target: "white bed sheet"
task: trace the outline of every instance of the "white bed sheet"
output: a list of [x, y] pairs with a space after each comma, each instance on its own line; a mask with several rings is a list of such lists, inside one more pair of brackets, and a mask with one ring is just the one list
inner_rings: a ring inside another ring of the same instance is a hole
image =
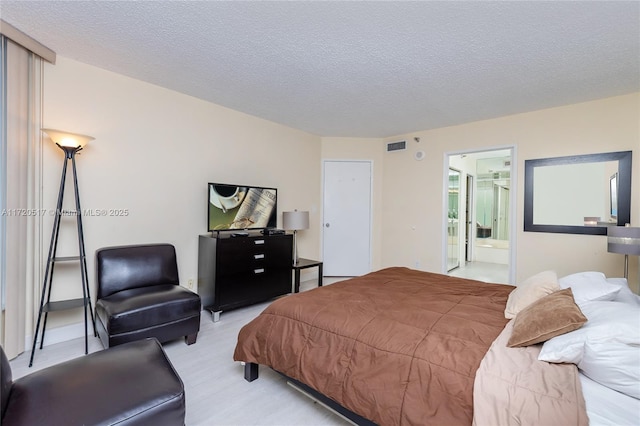
[[580, 372], [579, 376], [586, 405], [587, 414], [589, 418], [590, 426], [601, 425], [613, 426], [640, 425], [640, 400], [634, 398], [606, 387], [592, 380]]

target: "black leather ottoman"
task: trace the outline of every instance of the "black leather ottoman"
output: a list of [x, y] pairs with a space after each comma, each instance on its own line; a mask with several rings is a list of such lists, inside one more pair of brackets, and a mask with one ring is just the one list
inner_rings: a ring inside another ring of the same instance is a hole
[[2, 359], [2, 425], [65, 425], [184, 425], [185, 413], [185, 397], [183, 384], [157, 339], [146, 339], [121, 345], [85, 356], [38, 371], [12, 382], [10, 366], [3, 350], [1, 355]]

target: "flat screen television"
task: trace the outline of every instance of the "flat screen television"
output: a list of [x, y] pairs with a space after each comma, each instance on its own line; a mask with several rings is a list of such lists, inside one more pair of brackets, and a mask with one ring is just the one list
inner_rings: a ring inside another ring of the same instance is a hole
[[277, 227], [277, 189], [254, 186], [216, 183], [208, 183], [208, 209], [207, 213], [208, 223], [208, 231], [240, 230], [273, 228]]

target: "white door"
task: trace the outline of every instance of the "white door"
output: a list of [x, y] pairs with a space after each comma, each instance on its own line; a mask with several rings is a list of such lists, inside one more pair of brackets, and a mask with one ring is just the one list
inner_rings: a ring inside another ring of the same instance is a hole
[[323, 249], [324, 275], [345, 277], [362, 275], [371, 271], [371, 161], [324, 161], [323, 225]]

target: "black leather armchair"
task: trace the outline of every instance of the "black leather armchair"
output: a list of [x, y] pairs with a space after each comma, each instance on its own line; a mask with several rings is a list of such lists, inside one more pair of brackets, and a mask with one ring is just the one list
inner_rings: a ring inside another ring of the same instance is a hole
[[146, 339], [97, 352], [40, 370], [13, 381], [11, 367], [4, 352], [0, 346], [1, 370], [1, 425], [6, 426], [25, 426], [48, 425], [52, 426], [95, 425], [185, 425], [185, 396], [183, 384], [157, 339]]
[[195, 343], [200, 324], [201, 301], [197, 294], [179, 285], [175, 247], [169, 244], [149, 244], [102, 248], [96, 252], [97, 285], [96, 324], [99, 336], [104, 348], [148, 337], [155, 337], [161, 342], [173, 340], [184, 336], [187, 344]]

